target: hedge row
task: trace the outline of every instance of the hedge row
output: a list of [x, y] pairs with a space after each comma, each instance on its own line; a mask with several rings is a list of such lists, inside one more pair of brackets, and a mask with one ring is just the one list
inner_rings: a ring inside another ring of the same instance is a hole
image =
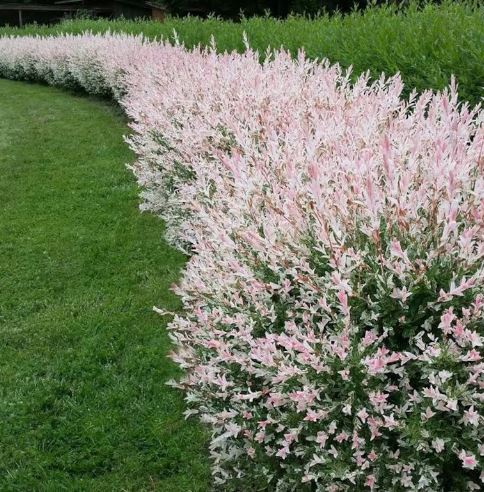
[[376, 78], [383, 72], [389, 76], [399, 71], [405, 83], [404, 95], [408, 96], [413, 87], [419, 92], [425, 89], [441, 89], [448, 85], [452, 74], [458, 79], [460, 97], [474, 105], [482, 99], [484, 84], [484, 8], [477, 2], [458, 2], [447, 0], [440, 4], [422, 4], [411, 3], [407, 8], [398, 8], [394, 6], [370, 7], [366, 10], [345, 15], [324, 15], [313, 20], [297, 17], [282, 21], [271, 18], [254, 18], [244, 19], [239, 23], [214, 19], [203, 20], [195, 18], [169, 18], [162, 24], [156, 22], [119, 20], [114, 21], [92, 20], [75, 20], [52, 26], [28, 26], [23, 29], [1, 29], [0, 33], [21, 35], [38, 34], [80, 33], [89, 30], [96, 32], [123, 32], [133, 34], [143, 34], [151, 39], [158, 37], [173, 39], [173, 31], [177, 32], [180, 40], [188, 47], [210, 44], [210, 39], [213, 34], [219, 51], [244, 50], [243, 33], [247, 34], [251, 46], [263, 54], [268, 47], [277, 48], [282, 45], [295, 56], [302, 46], [309, 58], [327, 58], [333, 63], [338, 63], [345, 68], [352, 66], [356, 77], [367, 70]]
[[400, 77], [372, 82], [361, 76], [353, 85], [344, 69], [279, 52], [261, 63], [256, 52], [226, 54], [154, 43], [125, 35], [85, 35], [47, 38], [0, 38], [0, 76], [82, 88], [90, 93], [114, 95], [130, 116], [133, 135], [128, 139], [139, 160], [132, 166], [143, 188], [144, 207], [160, 214], [166, 221], [171, 241], [193, 253], [176, 291], [183, 301], [184, 312], [175, 316], [170, 327], [176, 349], [172, 356], [185, 372], [181, 380], [172, 383], [186, 391], [187, 416], [194, 414], [210, 426], [214, 482], [223, 490], [330, 491], [479, 490], [483, 484], [484, 346], [484, 221], [483, 112], [458, 103], [455, 85], [439, 95], [427, 92], [406, 102], [401, 97], [403, 87]]

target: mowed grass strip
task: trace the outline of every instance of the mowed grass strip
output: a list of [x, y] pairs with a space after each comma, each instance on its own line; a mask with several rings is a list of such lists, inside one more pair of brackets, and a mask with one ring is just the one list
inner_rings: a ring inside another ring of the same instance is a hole
[[164, 384], [177, 375], [177, 368], [165, 356], [171, 348], [163, 320], [150, 309], [153, 305], [175, 311], [180, 305], [168, 287], [176, 280], [186, 258], [163, 242], [161, 220], [139, 212], [136, 182], [123, 164], [133, 159], [122, 137], [128, 128], [118, 109], [100, 101], [70, 95], [52, 88], [0, 80], [0, 491], [205, 491], [210, 488], [205, 435], [199, 426], [183, 418], [183, 395]]

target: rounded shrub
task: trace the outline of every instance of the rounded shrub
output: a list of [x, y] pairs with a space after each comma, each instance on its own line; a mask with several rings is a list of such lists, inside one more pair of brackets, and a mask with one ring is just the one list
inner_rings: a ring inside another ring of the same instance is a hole
[[[175, 112], [178, 139], [167, 142], [185, 161], [196, 178], [176, 189], [190, 215], [188, 228], [195, 252], [178, 290], [187, 314], [177, 317], [170, 328], [178, 348], [173, 357], [187, 373], [178, 385], [186, 390], [191, 413], [199, 415], [214, 430], [211, 446], [215, 475], [223, 490], [477, 490], [481, 488], [483, 385], [482, 343], [483, 315], [484, 194], [482, 113], [458, 105], [455, 88], [438, 95], [426, 93], [407, 102], [400, 100], [401, 83], [398, 78], [369, 85], [364, 77], [352, 86], [338, 68], [312, 65], [302, 59], [294, 65], [281, 53], [272, 62], [237, 69], [239, 89], [223, 74], [224, 59], [208, 94], [198, 75], [188, 76], [203, 122], [187, 126], [190, 111]], [[189, 148], [201, 136], [205, 144]]]

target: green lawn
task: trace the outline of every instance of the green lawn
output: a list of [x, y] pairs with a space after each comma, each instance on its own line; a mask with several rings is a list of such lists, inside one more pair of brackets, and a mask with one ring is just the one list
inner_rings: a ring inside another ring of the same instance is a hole
[[156, 217], [139, 213], [135, 181], [123, 165], [133, 158], [121, 137], [128, 129], [119, 111], [108, 104], [83, 97], [77, 97], [52, 88], [0, 80], [0, 491], [205, 491], [210, 487], [205, 434], [197, 424], [183, 420], [183, 396], [163, 383], [178, 373], [166, 356], [170, 346], [163, 319], [151, 311], [153, 304], [173, 311], [180, 304], [168, 288], [176, 280], [186, 258], [162, 242], [162, 224]]

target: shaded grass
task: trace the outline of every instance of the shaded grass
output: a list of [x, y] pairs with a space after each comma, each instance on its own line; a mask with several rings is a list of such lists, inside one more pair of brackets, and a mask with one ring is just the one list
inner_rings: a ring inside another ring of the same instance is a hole
[[207, 491], [210, 473], [205, 451], [206, 437], [200, 427], [183, 419], [183, 396], [163, 383], [178, 374], [176, 367], [165, 358], [169, 347], [164, 321], [150, 310], [153, 304], [172, 311], [180, 306], [170, 289], [185, 261], [184, 257], [161, 241], [162, 223], [153, 216], [139, 213], [136, 186], [130, 172], [122, 166], [133, 158], [121, 137], [127, 128], [118, 109], [96, 100], [76, 97], [52, 88], [0, 80], [0, 491], [145, 491]]
[[479, 2], [444, 0], [442, 4], [410, 2], [408, 7], [398, 8], [394, 5], [386, 5], [344, 15], [323, 15], [315, 19], [292, 17], [284, 21], [271, 18], [253, 17], [236, 22], [213, 19], [202, 20], [197, 18], [169, 18], [163, 23], [151, 21], [110, 20], [74, 20], [51, 26], [30, 25], [22, 29], [6, 28], [0, 29], [0, 34], [13, 34], [17, 35], [40, 34], [79, 33], [89, 30], [96, 32], [110, 31], [137, 34], [142, 33], [150, 38], [162, 37], [173, 40], [173, 30], [177, 32], [180, 40], [189, 48], [199, 44], [208, 45], [213, 34], [219, 51], [244, 50], [243, 33], [246, 32], [251, 46], [264, 53], [268, 47], [277, 48], [283, 46], [294, 54], [302, 47], [310, 58], [327, 58], [334, 63], [338, 62], [345, 68], [353, 66], [355, 76], [369, 70], [373, 77], [377, 77], [383, 72], [390, 76], [400, 71], [405, 84], [405, 96], [414, 88], [420, 92], [426, 89], [441, 89], [448, 85], [452, 74], [458, 78], [460, 98], [474, 104], [479, 102], [484, 93], [484, 9]]

